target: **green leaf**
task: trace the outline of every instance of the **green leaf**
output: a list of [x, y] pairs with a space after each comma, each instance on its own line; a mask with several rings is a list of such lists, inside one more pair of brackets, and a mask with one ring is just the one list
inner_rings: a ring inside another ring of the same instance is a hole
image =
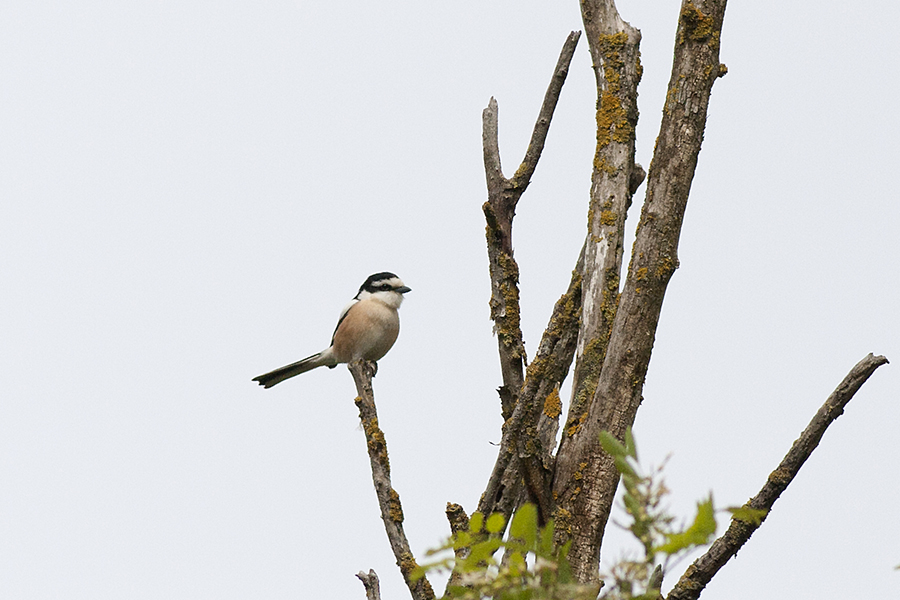
[[639, 478], [638, 474], [630, 464], [625, 456], [614, 456], [614, 462], [616, 467], [620, 474], [625, 478], [631, 478], [635, 479]]
[[510, 537], [522, 540], [528, 550], [532, 550], [536, 547], [537, 533], [537, 509], [535, 505], [530, 503], [526, 503], [519, 508], [514, 515], [510, 527]]
[[638, 458], [635, 441], [632, 432], [631, 427], [627, 427], [625, 434], [625, 447], [627, 455], [631, 457], [636, 461], [638, 461]]
[[508, 564], [510, 571], [513, 576], [518, 577], [527, 571], [527, 565], [523, 556], [520, 552], [516, 551], [510, 554]]
[[631, 515], [636, 518], [641, 514], [641, 505], [638, 499], [630, 493], [623, 494], [623, 503], [625, 506], [627, 512]]
[[495, 534], [500, 532], [504, 529], [505, 525], [505, 520], [504, 516], [500, 513], [493, 513], [488, 519], [486, 525], [486, 529], [488, 533]]
[[553, 520], [551, 519], [544, 528], [541, 529], [540, 534], [540, 542], [537, 554], [539, 556], [551, 559], [553, 550], [553, 539], [555, 526]]
[[471, 515], [469, 522], [469, 531], [472, 533], [478, 533], [482, 530], [484, 519], [483, 513], [476, 512]]
[[459, 531], [452, 537], [452, 548], [456, 550], [467, 547], [471, 544], [473, 539], [473, 535], [469, 532], [465, 531]]
[[659, 590], [650, 590], [638, 595], [631, 597], [631, 600], [658, 600], [662, 597]]
[[716, 527], [712, 497], [697, 504], [697, 514], [691, 526], [683, 532], [666, 535], [668, 542], [654, 549], [654, 551], [672, 555], [683, 550], [696, 546], [707, 544], [715, 533]]
[[449, 570], [452, 566], [454, 562], [452, 558], [446, 558], [439, 561], [432, 562], [419, 565], [413, 570], [410, 576], [413, 581], [420, 579], [426, 575], [430, 571], [438, 569], [445, 569]]
[[731, 513], [733, 519], [750, 524], [750, 525], [759, 526], [768, 513], [768, 511], [764, 509], [755, 509], [746, 505], [739, 507], [729, 507], [725, 509]]
[[493, 554], [501, 547], [501, 541], [496, 538], [489, 538], [484, 541], [473, 545], [471, 548], [469, 556], [464, 560], [465, 566], [469, 571], [478, 568], [479, 563], [491, 561]]
[[629, 529], [637, 539], [646, 545], [645, 540], [650, 532], [651, 519], [638, 519], [636, 518], [633, 524], [629, 528]]
[[629, 455], [624, 445], [608, 431], [602, 431], [599, 435], [599, 439], [602, 449], [614, 457], [624, 457]]
[[467, 587], [460, 585], [448, 585], [446, 591], [447, 593], [446, 598], [451, 598], [464, 597], [464, 594], [470, 591]]
[[559, 549], [557, 556], [557, 580], [561, 583], [565, 584], [573, 582], [574, 578], [569, 561], [567, 559], [568, 554], [571, 547], [572, 541], [570, 540]]

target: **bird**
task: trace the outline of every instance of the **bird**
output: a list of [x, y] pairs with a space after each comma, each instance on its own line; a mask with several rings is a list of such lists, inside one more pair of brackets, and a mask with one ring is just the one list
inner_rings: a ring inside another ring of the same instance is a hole
[[296, 362], [256, 377], [252, 380], [265, 388], [269, 388], [283, 381], [321, 366], [333, 368], [338, 364], [347, 363], [360, 359], [377, 362], [392, 348], [399, 334], [399, 317], [398, 310], [404, 298], [404, 294], [411, 291], [398, 276], [390, 272], [379, 272], [368, 277], [360, 287], [357, 294], [341, 313], [329, 347], [322, 351]]

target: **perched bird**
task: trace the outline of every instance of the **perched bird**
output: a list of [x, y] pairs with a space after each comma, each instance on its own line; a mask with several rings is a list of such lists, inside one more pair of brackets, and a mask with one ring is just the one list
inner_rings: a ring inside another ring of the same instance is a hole
[[333, 368], [338, 364], [351, 362], [358, 359], [378, 361], [391, 349], [399, 334], [399, 317], [398, 310], [403, 300], [403, 294], [411, 291], [394, 273], [382, 272], [372, 275], [363, 283], [354, 299], [342, 312], [328, 348], [302, 360], [259, 376], [253, 379], [265, 388], [271, 387], [287, 379], [321, 366]]

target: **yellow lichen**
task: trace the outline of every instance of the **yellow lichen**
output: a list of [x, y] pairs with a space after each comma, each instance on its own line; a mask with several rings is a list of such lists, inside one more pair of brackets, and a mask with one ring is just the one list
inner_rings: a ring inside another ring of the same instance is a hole
[[520, 341], [521, 330], [520, 323], [519, 291], [517, 285], [519, 274], [517, 263], [513, 257], [503, 251], [499, 256], [499, 265], [501, 269], [500, 292], [503, 300], [502, 313], [498, 313], [500, 306], [492, 306], [492, 317], [496, 318], [498, 322], [497, 336], [504, 345], [513, 349], [512, 356], [521, 356], [522, 348]]
[[[621, 89], [621, 75], [624, 70], [624, 62], [620, 54], [628, 42], [628, 35], [624, 31], [613, 34], [599, 36], [598, 45], [602, 59], [605, 87], [601, 92], [596, 115], [597, 131], [597, 148], [596, 155], [612, 141], [623, 143], [631, 141], [634, 136], [634, 127], [628, 120], [626, 111], [619, 96]], [[601, 170], [599, 161], [595, 161], [596, 170]]]
[[558, 533], [564, 533], [570, 535], [572, 534], [572, 514], [564, 508], [558, 507], [554, 513], [554, 519], [555, 531]]
[[411, 581], [415, 572], [420, 568], [413, 556], [410, 552], [404, 552], [397, 558], [397, 563], [404, 577], [410, 585], [421, 586], [420, 590], [414, 595], [417, 597], [423, 597], [430, 600], [436, 598], [433, 589], [429, 581], [423, 577], [413, 582]]
[[699, 9], [689, 0], [684, 6], [680, 16], [681, 26], [679, 33], [679, 44], [684, 44], [686, 40], [696, 41], [700, 42], [708, 40], [712, 40], [711, 45], [715, 47], [718, 46], [718, 33], [715, 29], [715, 23], [713, 18], [705, 14]]
[[545, 399], [543, 411], [546, 416], [552, 419], [558, 418], [561, 412], [562, 406], [559, 394], [559, 388], [557, 385]]
[[568, 428], [567, 428], [566, 432], [570, 437], [576, 434], [581, 428], [586, 420], [587, 416], [586, 410], [577, 420], [567, 423]]
[[363, 428], [368, 441], [367, 444], [370, 452], [376, 455], [383, 464], [386, 469], [390, 468], [385, 439], [384, 435], [378, 424], [377, 418], [363, 420]]
[[391, 520], [397, 523], [402, 523], [404, 519], [402, 508], [399, 495], [392, 487], [389, 493], [390, 497], [389, 502], [389, 513]]
[[583, 462], [579, 464], [579, 468], [575, 472], [573, 475], [573, 479], [577, 481], [583, 479], [583, 471], [587, 466], [587, 462]]
[[594, 162], [594, 167], [597, 172], [604, 173], [610, 178], [616, 175], [618, 171], [618, 169], [607, 161], [605, 156], [598, 153], [595, 157]]
[[769, 481], [779, 486], [786, 486], [790, 483], [791, 479], [791, 475], [789, 471], [785, 469], [777, 469], [771, 473], [768, 478]]
[[657, 265], [656, 274], [657, 278], [662, 278], [668, 276], [673, 272], [675, 268], [672, 259], [667, 256], [661, 259]]

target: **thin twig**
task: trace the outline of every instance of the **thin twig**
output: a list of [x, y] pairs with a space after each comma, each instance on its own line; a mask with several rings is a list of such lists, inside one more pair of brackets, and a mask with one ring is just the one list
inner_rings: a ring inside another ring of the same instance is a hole
[[[754, 509], [769, 511], [775, 502], [797, 475], [800, 469], [818, 445], [829, 425], [839, 417], [853, 396], [878, 367], [889, 362], [885, 357], [869, 354], [855, 365], [822, 406], [788, 452], [776, 470], [771, 473], [759, 493], [748, 502], [747, 506]], [[692, 600], [697, 598], [712, 578], [743, 545], [761, 525], [733, 519], [727, 531], [711, 545], [708, 551], [691, 565], [667, 596], [667, 600]]]
[[524, 190], [535, 170], [543, 149], [553, 115], [564, 83], [568, 73], [568, 69], [581, 34], [581, 31], [573, 31], [568, 36], [561, 51], [550, 83], [547, 90], [524, 158], [516, 173], [511, 180], [513, 185]]
[[366, 600], [381, 600], [379, 580], [375, 571], [370, 569], [368, 573], [361, 571], [356, 575], [364, 585], [366, 592]]
[[375, 490], [386, 532], [398, 566], [414, 600], [433, 600], [435, 596], [432, 587], [425, 577], [413, 581], [412, 575], [418, 566], [412, 553], [402, 525], [403, 513], [399, 495], [391, 486], [389, 459], [385, 436], [379, 426], [371, 380], [375, 371], [375, 363], [362, 360], [356, 360], [348, 365], [357, 388], [358, 395], [355, 401], [360, 413], [361, 424], [365, 434]]

